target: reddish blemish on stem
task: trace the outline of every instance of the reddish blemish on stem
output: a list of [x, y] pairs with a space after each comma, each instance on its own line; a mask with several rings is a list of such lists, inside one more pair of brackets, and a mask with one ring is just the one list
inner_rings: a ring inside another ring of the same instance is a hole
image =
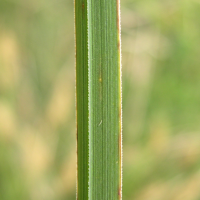
[[85, 13], [85, 5], [83, 1], [81, 5], [82, 9], [82, 15], [84, 19]]
[[120, 200], [121, 198], [121, 186], [118, 190], [118, 194]]

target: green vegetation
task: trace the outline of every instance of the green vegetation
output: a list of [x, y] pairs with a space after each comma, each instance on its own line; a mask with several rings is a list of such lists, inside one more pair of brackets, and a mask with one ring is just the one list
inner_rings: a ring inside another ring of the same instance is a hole
[[90, 199], [102, 200], [103, 199], [112, 199], [114, 200], [121, 199], [121, 83], [120, 54], [119, 21], [119, 1], [75, 1], [76, 37], [76, 72], [77, 124], [78, 173], [77, 198], [81, 200]]
[[[121, 5], [122, 24], [123, 108], [123, 200], [199, 200], [200, 196], [199, 190], [200, 182], [199, 170], [200, 164], [200, 128], [199, 124], [200, 112], [200, 78], [199, 58], [200, 50], [199, 42], [200, 38], [200, 5], [198, 1], [186, 0], [182, 1], [130, 0], [122, 0]], [[0, 0], [0, 7], [0, 196], [2, 200], [74, 200], [76, 193], [76, 147], [75, 124], [75, 86], [74, 25], [73, 0], [36, 0], [32, 1], [12, 0]]]

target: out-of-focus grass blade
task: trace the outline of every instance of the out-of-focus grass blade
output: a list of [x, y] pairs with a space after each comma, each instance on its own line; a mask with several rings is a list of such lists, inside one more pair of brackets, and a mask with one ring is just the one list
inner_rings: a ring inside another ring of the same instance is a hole
[[78, 160], [77, 165], [78, 169], [77, 178], [77, 200], [114, 200], [121, 199], [121, 76], [120, 53], [120, 37], [119, 0], [75, 0], [75, 16], [76, 38], [76, 92], [77, 114], [77, 140]]

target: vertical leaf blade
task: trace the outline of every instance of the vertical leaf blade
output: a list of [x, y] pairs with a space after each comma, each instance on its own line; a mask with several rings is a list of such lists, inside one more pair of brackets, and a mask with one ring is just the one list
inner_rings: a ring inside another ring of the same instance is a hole
[[121, 76], [119, 26], [119, 1], [113, 0], [75, 0], [75, 7], [76, 31], [76, 77], [77, 117], [78, 173], [78, 199], [102, 200], [113, 199], [121, 199]]

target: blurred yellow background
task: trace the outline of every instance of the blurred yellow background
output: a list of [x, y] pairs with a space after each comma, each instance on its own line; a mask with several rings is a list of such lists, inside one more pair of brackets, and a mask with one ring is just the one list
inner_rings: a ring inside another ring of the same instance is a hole
[[[123, 200], [200, 200], [200, 72], [200, 0], [121, 0], [122, 34], [123, 93], [123, 168]], [[0, 200], [75, 200], [76, 182], [76, 147], [75, 124], [75, 67], [74, 44], [74, 23], [73, 0], [0, 0], [0, 7]]]

